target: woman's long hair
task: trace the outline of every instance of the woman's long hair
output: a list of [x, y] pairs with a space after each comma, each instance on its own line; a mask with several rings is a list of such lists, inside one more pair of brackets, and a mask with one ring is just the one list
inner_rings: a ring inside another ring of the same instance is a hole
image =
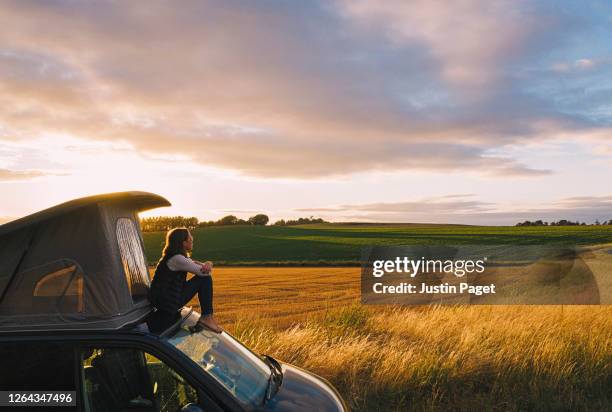
[[178, 254], [180, 254], [187, 257], [187, 252], [183, 246], [183, 242], [187, 240], [189, 236], [189, 231], [186, 227], [181, 227], [172, 229], [167, 232], [165, 244], [162, 254], [162, 259], [168, 257]]

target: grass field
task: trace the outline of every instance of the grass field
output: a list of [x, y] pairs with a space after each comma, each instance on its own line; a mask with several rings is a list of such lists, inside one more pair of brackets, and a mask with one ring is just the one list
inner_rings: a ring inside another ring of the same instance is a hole
[[[360, 272], [359, 268], [302, 267], [298, 268], [234, 267], [214, 268], [214, 287], [215, 303], [218, 307], [217, 318], [225, 324], [234, 324], [254, 315], [258, 318], [265, 319], [266, 324], [279, 330], [289, 327], [298, 322], [305, 321], [313, 316], [335, 308], [349, 306], [359, 299], [360, 287]], [[197, 306], [197, 298], [191, 303]]]
[[[268, 226], [219, 226], [194, 230], [195, 245], [193, 254], [195, 258], [212, 260], [218, 265], [236, 265], [240, 264], [270, 266], [278, 265], [299, 266], [358, 265], [362, 247], [376, 245], [430, 245], [495, 244], [528, 245], [546, 244], [557, 245], [580, 245], [612, 242], [612, 226], [527, 227], [488, 227], [449, 225], [427, 225], [397, 224], [392, 225], [370, 224], [319, 224], [286, 227]], [[149, 262], [158, 261], [164, 240], [164, 232], [143, 233]]]
[[[196, 244], [195, 257], [214, 261], [215, 315], [225, 328], [257, 352], [303, 367], [331, 381], [355, 411], [453, 410], [546, 411], [612, 411], [612, 306], [430, 306], [408, 307], [359, 305], [360, 269], [355, 267], [305, 267], [329, 263], [358, 262], [361, 246], [413, 244], [600, 244], [612, 242], [612, 232], [609, 227], [561, 227], [539, 228], [385, 225], [314, 225], [295, 227], [214, 227], [195, 231]], [[597, 280], [603, 300], [612, 300], [612, 254], [608, 246], [596, 248], [585, 260]], [[163, 233], [144, 233], [149, 260], [157, 259], [163, 238]], [[307, 265], [303, 267], [219, 267], [219, 263], [240, 264]]]
[[266, 268], [228, 267], [214, 269], [216, 316], [225, 328], [256, 351], [308, 369], [330, 380], [350, 403], [352, 408], [359, 411], [452, 410], [610, 410], [612, 403], [612, 306], [512, 306], [402, 307], [359, 305], [359, 268]]

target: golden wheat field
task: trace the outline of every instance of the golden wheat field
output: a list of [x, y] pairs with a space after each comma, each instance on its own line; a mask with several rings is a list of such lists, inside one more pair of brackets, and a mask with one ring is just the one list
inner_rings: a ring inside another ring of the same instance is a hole
[[353, 410], [376, 411], [432, 410], [612, 410], [612, 306], [448, 306], [414, 307], [367, 306], [359, 304], [359, 268], [238, 268], [214, 268], [215, 314], [224, 327], [257, 352], [303, 367], [328, 379], [338, 388]]

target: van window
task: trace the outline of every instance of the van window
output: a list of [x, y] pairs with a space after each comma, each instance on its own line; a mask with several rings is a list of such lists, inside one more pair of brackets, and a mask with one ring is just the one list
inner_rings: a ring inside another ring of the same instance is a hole
[[139, 234], [133, 222], [130, 218], [118, 218], [116, 226], [116, 231], [118, 244], [122, 263], [127, 283], [133, 299], [135, 303], [145, 298], [147, 294], [150, 284], [150, 280], [144, 256], [144, 252], [141, 243]]
[[172, 412], [179, 411], [188, 404], [198, 402], [197, 391], [178, 373], [154, 356], [139, 349], [133, 348], [119, 348], [106, 347], [85, 349], [81, 354], [81, 363], [85, 398], [85, 402], [91, 412], [130, 410], [153, 412]]
[[51, 391], [76, 391], [76, 380], [75, 357], [73, 348], [65, 343], [19, 343], [1, 343], [0, 348], [0, 363], [2, 371], [0, 375], [0, 390], [18, 391], [22, 390]]

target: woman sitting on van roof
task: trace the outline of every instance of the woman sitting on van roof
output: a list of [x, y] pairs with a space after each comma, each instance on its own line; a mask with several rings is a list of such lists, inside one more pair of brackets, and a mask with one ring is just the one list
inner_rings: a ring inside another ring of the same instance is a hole
[[[208, 261], [204, 263], [192, 260], [189, 256], [193, 248], [193, 237], [187, 228], [173, 228], [166, 234], [166, 242], [151, 285], [151, 300], [156, 309], [170, 316], [174, 315], [197, 294], [201, 308], [202, 314], [193, 332], [198, 332], [206, 328], [218, 333], [222, 332], [213, 315], [213, 307], [212, 262]], [[189, 280], [186, 279], [188, 272], [196, 275]]]

